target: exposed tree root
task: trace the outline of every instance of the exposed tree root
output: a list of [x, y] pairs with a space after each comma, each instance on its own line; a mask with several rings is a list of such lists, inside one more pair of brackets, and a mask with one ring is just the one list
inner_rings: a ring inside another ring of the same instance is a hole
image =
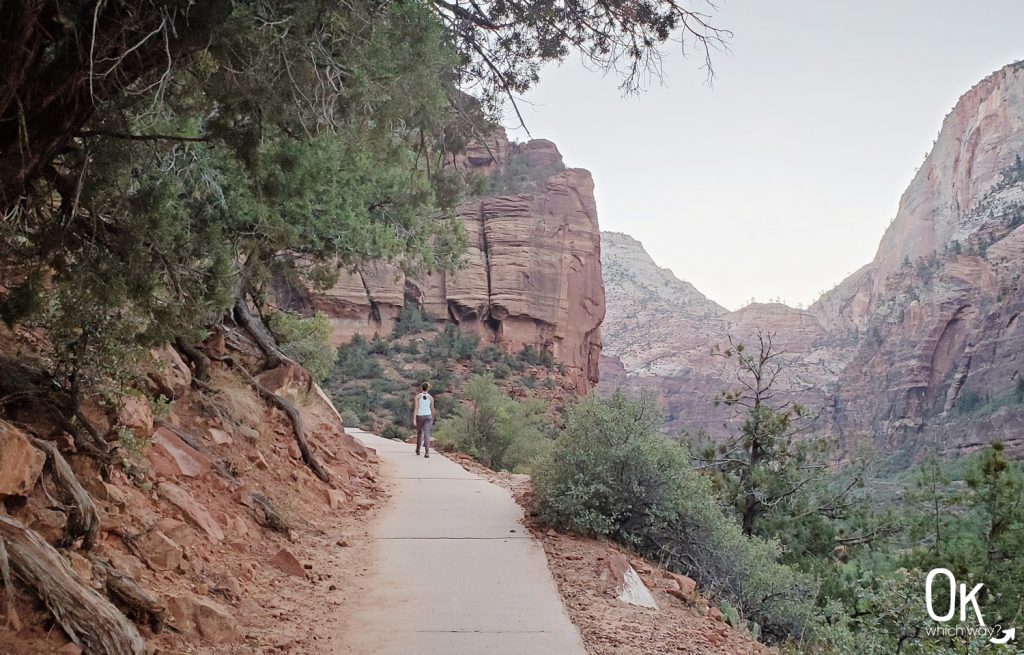
[[143, 589], [132, 577], [114, 568], [110, 563], [95, 556], [90, 556], [95, 571], [101, 572], [108, 595], [118, 604], [127, 610], [128, 614], [139, 624], [147, 623], [153, 631], [158, 633], [162, 630], [166, 608], [162, 601], [157, 597]]
[[181, 337], [175, 337], [175, 346], [181, 352], [194, 368], [193, 380], [202, 383], [209, 381], [209, 375], [210, 359], [204, 354], [196, 348], [192, 346]]
[[308, 445], [300, 413], [296, 407], [288, 400], [274, 393], [261, 384], [248, 372], [240, 368], [240, 369], [262, 398], [284, 412], [289, 418], [303, 460], [316, 476], [328, 484], [332, 484], [332, 478], [316, 457]]
[[279, 349], [273, 336], [260, 319], [252, 313], [243, 297], [235, 302], [234, 313], [238, 322], [252, 337], [263, 354], [265, 359], [265, 369], [271, 369], [276, 368], [286, 362], [290, 361]]
[[314, 473], [319, 479], [333, 486], [332, 477], [323, 466], [309, 447], [300, 413], [296, 407], [288, 400], [270, 391], [242, 366], [238, 364], [230, 357], [218, 357], [217, 360], [227, 364], [238, 370], [250, 385], [256, 390], [260, 397], [285, 413], [289, 418], [303, 461]]
[[290, 537], [291, 527], [289, 523], [281, 516], [268, 498], [262, 494], [256, 493], [252, 493], [251, 499], [255, 507], [253, 512], [256, 520], [263, 527]]
[[29, 529], [10, 517], [0, 515], [0, 538], [5, 542], [14, 574], [39, 597], [71, 640], [86, 651], [108, 655], [142, 655], [145, 651], [145, 644], [135, 625], [108, 600], [83, 583], [58, 552]]
[[4, 541], [0, 536], [0, 582], [3, 585], [5, 593], [5, 603], [4, 607], [5, 617], [4, 625], [3, 629], [11, 629], [18, 630], [22, 627], [15, 605], [15, 595], [9, 559]]
[[96, 507], [88, 493], [78, 481], [70, 466], [53, 443], [34, 438], [32, 443], [46, 454], [49, 471], [55, 484], [59, 502], [63, 505], [62, 509], [66, 512], [68, 518], [64, 533], [58, 545], [62, 547], [72, 546], [80, 537], [82, 540], [82, 549], [88, 551], [92, 549], [99, 531], [100, 523]]

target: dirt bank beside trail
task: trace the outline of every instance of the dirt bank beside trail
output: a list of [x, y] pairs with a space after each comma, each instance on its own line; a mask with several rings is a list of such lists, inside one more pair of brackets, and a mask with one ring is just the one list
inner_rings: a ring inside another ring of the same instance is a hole
[[[585, 538], [544, 528], [530, 519], [532, 503], [532, 486], [529, 476], [490, 471], [464, 454], [448, 454], [466, 469], [485, 477], [509, 490], [526, 511], [528, 528], [541, 541], [564, 604], [583, 638], [586, 649], [592, 655], [746, 655], [776, 652], [751, 638], [749, 632], [735, 629], [723, 622], [721, 614], [705, 600], [684, 576], [676, 576], [609, 541]], [[651, 593], [658, 609], [652, 609], [629, 604], [618, 599], [621, 580], [610, 574], [621, 563], [628, 563]]]

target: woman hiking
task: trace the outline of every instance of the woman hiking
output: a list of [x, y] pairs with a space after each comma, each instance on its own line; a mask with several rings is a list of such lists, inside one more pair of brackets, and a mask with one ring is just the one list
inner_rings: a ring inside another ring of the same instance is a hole
[[433, 423], [436, 417], [436, 412], [433, 397], [428, 393], [430, 386], [427, 381], [421, 384], [421, 391], [416, 394], [413, 403], [413, 425], [417, 429], [416, 456], [420, 454], [421, 443], [424, 449], [424, 457], [429, 459], [430, 436]]

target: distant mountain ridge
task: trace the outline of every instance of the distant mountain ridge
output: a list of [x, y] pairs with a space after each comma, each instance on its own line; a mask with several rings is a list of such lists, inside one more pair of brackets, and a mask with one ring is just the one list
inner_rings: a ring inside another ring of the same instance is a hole
[[[874, 259], [823, 296], [806, 311], [775, 304], [756, 304], [728, 314], [687, 283], [663, 277], [671, 273], [657, 267], [636, 240], [606, 232], [603, 264], [608, 301], [602, 387], [627, 386], [652, 389], [663, 396], [673, 428], [704, 429], [714, 435], [729, 429], [731, 417], [710, 405], [716, 393], [730, 384], [730, 372], [707, 355], [711, 345], [724, 341], [728, 334], [747, 340], [758, 327], [775, 331], [788, 352], [790, 388], [806, 402], [823, 408], [819, 429], [836, 435], [849, 447], [866, 437], [882, 448], [918, 451], [931, 442], [942, 448], [969, 449], [994, 438], [1004, 440], [1018, 453], [1024, 452], [1024, 335], [1017, 318], [1024, 309], [1024, 116], [1024, 63], [1018, 62], [995, 72], [963, 95], [944, 121], [935, 145], [901, 199], [897, 215], [883, 236]], [[666, 301], [661, 311], [644, 308], [659, 297], [658, 289], [679, 293], [680, 299]]]

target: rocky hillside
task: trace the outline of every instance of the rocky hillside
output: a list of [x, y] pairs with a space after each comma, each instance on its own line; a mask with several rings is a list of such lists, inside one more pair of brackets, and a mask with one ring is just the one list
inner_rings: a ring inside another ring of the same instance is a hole
[[[727, 371], [705, 353], [729, 334], [746, 341], [757, 328], [775, 331], [788, 354], [788, 390], [823, 409], [821, 429], [833, 432], [850, 445], [864, 437], [887, 449], [916, 449], [930, 440], [947, 447], [967, 448], [996, 437], [1019, 445], [1019, 426], [1024, 425], [1024, 382], [1020, 382], [1022, 333], [1017, 320], [1024, 303], [1020, 282], [1024, 248], [1024, 65], [1019, 62], [998, 71], [964, 94], [945, 120], [934, 147], [903, 196], [899, 211], [882, 239], [875, 259], [818, 300], [807, 312], [779, 305], [756, 304], [729, 314], [654, 264], [637, 242], [620, 235], [606, 235], [604, 269], [609, 305], [605, 326], [606, 388], [620, 384], [655, 389], [666, 399], [673, 427], [721, 432], [726, 417], [708, 405], [718, 390], [729, 385]], [[645, 309], [650, 302], [662, 305], [659, 309]]]
[[475, 145], [452, 163], [469, 175], [489, 176], [493, 195], [472, 200], [459, 207], [458, 214], [468, 233], [470, 246], [464, 269], [453, 275], [438, 274], [415, 277], [391, 265], [375, 264], [344, 273], [333, 289], [311, 301], [314, 307], [330, 316], [336, 344], [347, 342], [355, 333], [367, 336], [390, 333], [406, 305], [420, 307], [433, 321], [457, 323], [461, 333], [477, 334], [482, 341], [516, 353], [526, 345], [547, 352], [568, 370], [575, 389], [583, 393], [598, 380], [598, 360], [602, 345], [600, 328], [606, 310], [601, 275], [600, 238], [591, 174], [583, 169], [565, 169], [559, 152], [551, 141], [537, 140], [511, 145], [501, 130], [485, 145]]
[[[294, 362], [250, 376], [240, 367], [258, 370], [263, 354], [238, 325], [227, 325], [191, 353], [203, 352], [211, 361], [196, 367], [171, 346], [153, 352], [150, 360], [140, 364], [137, 385], [112, 399], [91, 395], [82, 399], [81, 417], [71, 424], [47, 409], [45, 386], [36, 393], [9, 394], [7, 388], [45, 378], [45, 357], [35, 349], [39, 335], [0, 328], [0, 392], [6, 413], [0, 423], [0, 548], [17, 584], [6, 585], [0, 605], [0, 653], [11, 655], [106, 653], [321, 653], [324, 640], [334, 637], [357, 572], [349, 542], [365, 532], [365, 514], [384, 493], [377, 479], [377, 456], [344, 432], [338, 412]], [[258, 386], [292, 404], [325, 480], [303, 461], [293, 418], [266, 402]], [[87, 427], [107, 451], [94, 454], [72, 448], [72, 434]]]

